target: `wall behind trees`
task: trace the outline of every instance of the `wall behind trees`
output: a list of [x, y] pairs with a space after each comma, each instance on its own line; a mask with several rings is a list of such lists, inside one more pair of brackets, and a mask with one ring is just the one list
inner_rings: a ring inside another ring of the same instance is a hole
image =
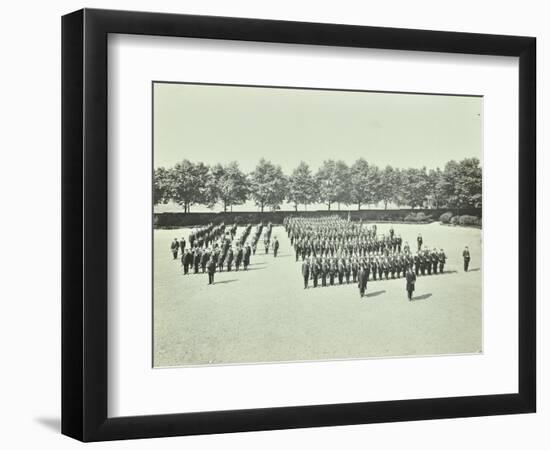
[[[347, 220], [348, 211], [298, 211], [252, 212], [230, 212], [178, 213], [154, 213], [154, 228], [174, 228], [188, 226], [205, 225], [209, 223], [249, 223], [270, 222], [274, 224], [282, 224], [284, 218], [290, 216], [308, 217], [339, 216]], [[371, 209], [358, 211], [349, 211], [350, 220], [402, 222], [409, 213], [423, 213], [427, 216], [431, 216], [433, 220], [438, 220], [441, 214], [449, 211], [449, 209], [394, 209], [390, 210], [378, 209]], [[478, 208], [466, 208], [459, 211], [460, 215], [482, 216], [482, 210]]]

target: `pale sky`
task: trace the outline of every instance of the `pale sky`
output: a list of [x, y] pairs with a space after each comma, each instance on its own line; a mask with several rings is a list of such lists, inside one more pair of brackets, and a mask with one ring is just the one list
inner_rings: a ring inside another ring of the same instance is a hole
[[324, 159], [341, 159], [351, 164], [360, 156], [382, 168], [388, 164], [397, 167], [443, 167], [448, 160], [475, 156], [482, 160], [482, 115], [483, 101], [481, 97], [405, 94], [230, 86], [154, 83], [154, 167], [169, 167], [184, 159], [212, 164], [237, 160], [244, 171], [251, 172], [261, 156], [281, 166], [287, 175], [303, 160], [316, 170]]
[[[325, 159], [343, 160], [350, 165], [360, 157], [383, 168], [388, 164], [400, 168], [413, 167], [442, 168], [448, 160], [476, 157], [482, 160], [482, 129], [483, 97], [363, 92], [236, 86], [223, 86], [171, 83], [155, 83], [153, 120], [154, 142], [154, 167], [170, 167], [185, 159], [210, 165], [237, 160], [243, 172], [251, 172], [262, 157], [280, 165], [288, 176], [301, 161], [307, 162], [314, 173]], [[234, 207], [234, 210], [255, 210], [251, 204]], [[156, 210], [172, 210], [174, 205], [159, 205]], [[196, 206], [193, 211], [209, 209]]]

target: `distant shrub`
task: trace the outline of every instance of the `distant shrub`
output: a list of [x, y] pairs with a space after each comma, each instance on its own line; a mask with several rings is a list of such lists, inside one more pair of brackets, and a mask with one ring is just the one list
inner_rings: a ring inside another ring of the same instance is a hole
[[432, 216], [430, 215], [426, 215], [426, 214], [422, 212], [417, 212], [419, 213], [411, 213], [406, 216], [404, 220], [406, 222], [424, 223], [431, 222], [432, 220]]
[[452, 212], [446, 212], [442, 214], [439, 219], [441, 223], [445, 224], [449, 224], [453, 215]]
[[477, 225], [477, 226], [481, 225], [481, 219], [476, 216], [467, 215], [463, 215], [458, 218], [458, 224], [461, 225]]
[[450, 223], [454, 225], [457, 225], [459, 221], [459, 216], [454, 216], [450, 219]]

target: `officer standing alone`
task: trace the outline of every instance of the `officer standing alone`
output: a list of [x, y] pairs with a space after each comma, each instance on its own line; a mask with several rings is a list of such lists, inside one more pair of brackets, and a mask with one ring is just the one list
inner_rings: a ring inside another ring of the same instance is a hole
[[174, 239], [171, 244], [170, 248], [173, 255], [173, 259], [176, 260], [178, 256], [179, 245], [180, 245], [176, 237]]
[[407, 269], [406, 276], [406, 288], [409, 301], [413, 300], [412, 299], [412, 293], [414, 292], [415, 288], [416, 276], [414, 272], [409, 268]]
[[471, 257], [470, 258], [470, 254], [468, 246], [466, 246], [463, 252], [464, 266], [464, 271], [467, 272], [468, 270], [469, 265]]
[[363, 298], [365, 294], [367, 286], [368, 279], [368, 275], [364, 265], [361, 265], [361, 266], [358, 273], [358, 285], [361, 299], [362, 298]]

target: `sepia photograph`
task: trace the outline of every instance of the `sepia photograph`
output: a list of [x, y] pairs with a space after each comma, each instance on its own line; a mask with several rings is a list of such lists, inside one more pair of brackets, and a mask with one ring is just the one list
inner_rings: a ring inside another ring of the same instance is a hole
[[152, 82], [152, 116], [153, 368], [293, 362], [473, 354], [483, 353], [482, 240], [483, 96], [369, 91], [271, 86], [222, 85], [164, 81]]

